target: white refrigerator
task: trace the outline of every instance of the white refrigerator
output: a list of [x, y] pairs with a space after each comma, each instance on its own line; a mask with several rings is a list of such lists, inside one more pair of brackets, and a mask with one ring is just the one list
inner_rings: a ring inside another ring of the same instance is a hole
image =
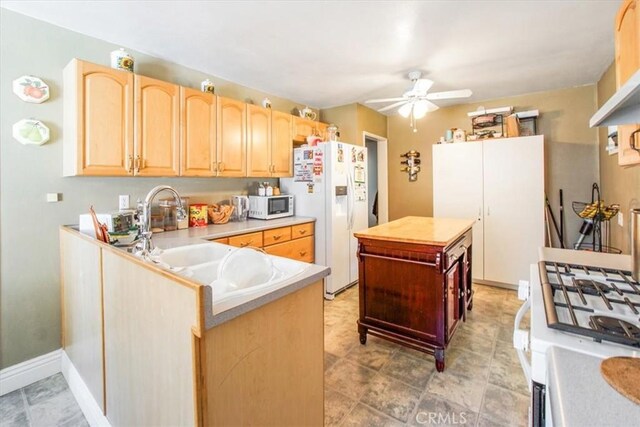
[[335, 294], [358, 281], [357, 240], [352, 233], [368, 228], [367, 159], [367, 151], [365, 147], [338, 142], [324, 142], [315, 147], [298, 148], [294, 150], [294, 178], [281, 178], [280, 183], [283, 194], [294, 194], [294, 215], [315, 217], [315, 263], [331, 267], [331, 273], [325, 280], [325, 298], [333, 299]]

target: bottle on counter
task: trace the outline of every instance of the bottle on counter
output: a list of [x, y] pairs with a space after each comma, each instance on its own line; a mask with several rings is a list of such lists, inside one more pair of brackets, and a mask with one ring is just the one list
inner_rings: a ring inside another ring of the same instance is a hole
[[258, 195], [261, 196], [265, 196], [266, 194], [266, 188], [265, 188], [263, 183], [260, 183], [259, 186], [258, 191]]
[[272, 188], [271, 184], [267, 184], [266, 191], [266, 196], [273, 196], [273, 186]]

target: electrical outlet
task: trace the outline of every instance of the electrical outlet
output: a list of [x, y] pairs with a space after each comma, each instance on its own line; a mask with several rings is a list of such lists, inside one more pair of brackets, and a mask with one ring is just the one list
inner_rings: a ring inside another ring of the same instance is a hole
[[119, 195], [119, 210], [122, 210], [129, 209], [130, 204], [130, 200], [129, 195]]
[[53, 203], [61, 201], [62, 197], [62, 194], [60, 193], [48, 193], [47, 192], [46, 197], [47, 202]]
[[621, 211], [618, 214], [618, 224], [620, 227], [624, 227], [624, 223], [623, 214]]

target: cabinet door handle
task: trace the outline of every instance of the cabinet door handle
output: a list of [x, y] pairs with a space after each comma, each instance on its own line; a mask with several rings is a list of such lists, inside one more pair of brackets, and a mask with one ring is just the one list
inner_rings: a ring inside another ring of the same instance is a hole
[[225, 163], [221, 162], [219, 164], [219, 171], [222, 172], [224, 171], [224, 164]]
[[142, 161], [140, 155], [137, 155], [135, 159], [134, 166], [135, 173], [136, 173], [140, 172], [141, 162]]
[[487, 216], [490, 216], [490, 208], [491, 207], [487, 206]]
[[636, 146], [636, 136], [639, 132], [640, 134], [640, 127], [630, 134], [629, 144], [631, 148], [639, 152], [640, 152], [640, 146]]
[[274, 240], [278, 240], [283, 236], [281, 235], [274, 235], [273, 238]]
[[308, 253], [306, 251], [299, 251], [299, 256], [304, 256]]
[[247, 242], [242, 242], [240, 243], [240, 247], [245, 247], [250, 245], [253, 241], [254, 240], [251, 240]]
[[133, 155], [128, 155], [127, 170], [128, 173], [132, 174], [133, 172]]
[[212, 162], [212, 167], [214, 172], [217, 172], [218, 170], [217, 164], [216, 162]]
[[305, 229], [301, 229], [297, 231], [300, 232], [298, 233], [302, 235], [306, 234], [307, 230]]

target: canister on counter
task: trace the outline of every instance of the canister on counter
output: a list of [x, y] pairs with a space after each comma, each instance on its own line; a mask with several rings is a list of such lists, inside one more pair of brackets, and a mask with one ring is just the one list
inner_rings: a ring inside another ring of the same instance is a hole
[[189, 207], [189, 227], [203, 227], [207, 226], [208, 222], [208, 214], [207, 216], [208, 208], [208, 204], [191, 204]]
[[177, 230], [189, 228], [189, 197], [182, 197], [181, 199], [183, 207], [187, 216], [183, 219], [177, 219], [177, 204], [174, 198], [165, 198], [160, 200], [160, 205], [164, 204], [173, 207], [175, 212], [173, 213], [176, 215], [175, 222], [175, 227], [171, 228], [172, 223], [166, 224], [165, 222], [165, 231], [171, 231], [167, 228], [167, 224], [172, 230], [179, 229]]

